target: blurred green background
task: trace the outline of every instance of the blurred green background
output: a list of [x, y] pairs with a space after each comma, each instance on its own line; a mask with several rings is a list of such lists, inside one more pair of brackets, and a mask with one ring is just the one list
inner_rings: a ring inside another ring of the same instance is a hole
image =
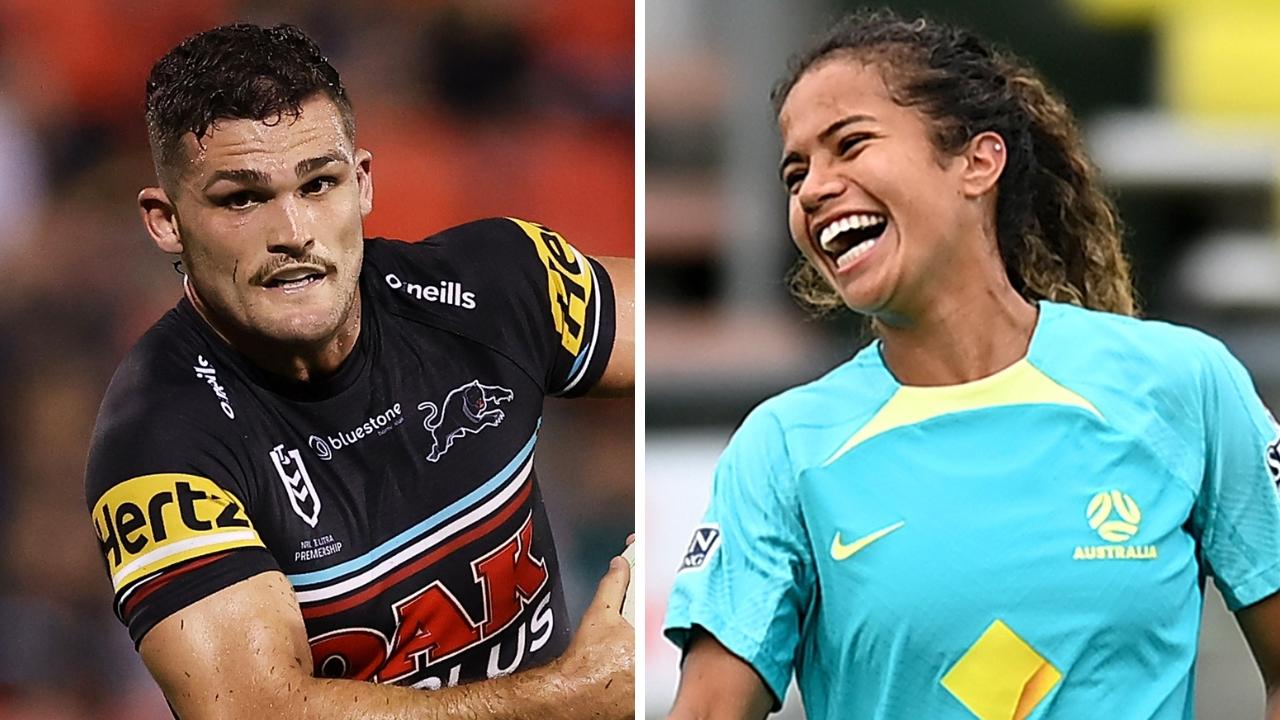
[[[659, 717], [669, 708], [676, 681], [677, 652], [659, 636], [667, 591], [691, 529], [705, 506], [713, 462], [733, 429], [749, 409], [768, 396], [824, 373], [866, 342], [856, 318], [812, 321], [788, 298], [782, 278], [796, 256], [786, 230], [784, 193], [775, 176], [779, 148], [767, 92], [785, 68], [785, 59], [829, 22], [858, 4], [819, 0], [649, 0], [645, 5], [647, 350], [646, 457], [647, 696], [649, 717]], [[1197, 326], [1223, 339], [1251, 371], [1264, 398], [1280, 404], [1280, 249], [1276, 200], [1280, 185], [1280, 84], [1270, 80], [1280, 67], [1280, 4], [1267, 0], [922, 0], [881, 3], [908, 15], [922, 12], [968, 27], [1029, 60], [1069, 102], [1085, 130], [1089, 150], [1119, 206], [1146, 316]], [[1232, 618], [1212, 589], [1207, 594], [1197, 700], [1198, 716], [1224, 719], [1261, 717], [1262, 683]], [[798, 703], [791, 702], [783, 717], [803, 717]]]

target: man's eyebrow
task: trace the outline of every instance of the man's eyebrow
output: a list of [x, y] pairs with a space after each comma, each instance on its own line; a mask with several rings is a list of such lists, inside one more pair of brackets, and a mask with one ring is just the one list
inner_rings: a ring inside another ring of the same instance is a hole
[[295, 173], [298, 178], [302, 177], [322, 167], [331, 163], [350, 163], [349, 159], [343, 154], [336, 152], [331, 152], [324, 155], [303, 160], [298, 162], [295, 166]]
[[202, 189], [206, 191], [217, 182], [225, 180], [243, 184], [264, 186], [270, 184], [270, 178], [265, 172], [254, 169], [217, 170]]
[[[262, 171], [254, 169], [217, 170], [203, 188], [207, 191], [214, 183], [225, 180], [242, 184], [266, 186], [270, 184], [270, 176]], [[301, 177], [332, 163], [347, 163], [351, 162], [345, 155], [335, 151], [319, 156], [302, 160], [295, 165], [295, 175]]]

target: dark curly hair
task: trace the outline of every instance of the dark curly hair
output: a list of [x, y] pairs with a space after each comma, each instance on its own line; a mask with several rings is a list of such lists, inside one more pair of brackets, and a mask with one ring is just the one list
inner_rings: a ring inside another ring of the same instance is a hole
[[182, 137], [192, 132], [199, 143], [217, 119], [245, 119], [275, 123], [285, 117], [298, 118], [303, 101], [321, 92], [337, 105], [347, 137], [354, 141], [355, 123], [352, 108], [338, 74], [313, 40], [296, 27], [283, 24], [268, 28], [250, 24], [234, 24], [214, 28], [189, 37], [160, 59], [153, 67], [146, 84], [146, 123], [157, 174], [163, 181], [170, 178], [172, 170], [183, 165]]
[[[1008, 278], [1015, 289], [1030, 300], [1047, 299], [1128, 315], [1137, 313], [1128, 260], [1123, 255], [1119, 220], [1113, 204], [1102, 189], [1096, 168], [1085, 154], [1077, 124], [1067, 106], [1026, 63], [1010, 53], [995, 48], [971, 32], [924, 18], [907, 20], [889, 10], [861, 11], [843, 18], [809, 49], [791, 58], [788, 75], [772, 90], [774, 109], [778, 112], [794, 85], [815, 65], [836, 57], [871, 63], [881, 70], [895, 103], [917, 109], [932, 122], [934, 145], [942, 152], [955, 155], [977, 134], [988, 131], [1001, 135], [1007, 148], [1007, 162], [998, 184], [996, 219], [997, 240]], [[820, 312], [844, 306], [840, 298], [812, 265], [802, 258], [789, 277], [792, 291], [801, 302]]]

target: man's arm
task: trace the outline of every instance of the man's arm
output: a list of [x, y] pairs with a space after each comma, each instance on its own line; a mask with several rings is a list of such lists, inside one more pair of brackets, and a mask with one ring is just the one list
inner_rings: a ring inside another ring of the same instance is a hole
[[605, 268], [613, 285], [615, 300], [615, 338], [609, 361], [601, 378], [588, 394], [595, 397], [624, 397], [633, 395], [635, 380], [635, 297], [634, 260], [630, 258], [596, 257], [597, 261]]
[[1263, 679], [1267, 695], [1266, 715], [1267, 720], [1280, 720], [1280, 592], [1241, 609], [1237, 613], [1237, 620], [1254, 656]]
[[729, 651], [713, 636], [699, 628], [695, 628], [684, 660], [676, 700], [667, 720], [762, 720], [773, 708], [773, 697], [760, 677], [750, 665]]
[[451, 718], [630, 718], [633, 712], [634, 682], [633, 668], [634, 630], [618, 614], [629, 579], [628, 563], [615, 557], [564, 656], [545, 666], [488, 681], [431, 691], [353, 681], [315, 678], [303, 620], [291, 586], [279, 572], [262, 573], [209, 596], [162, 620], [145, 636], [140, 647], [141, 657], [182, 720], [214, 720], [269, 717], [284, 718], [385, 720]]

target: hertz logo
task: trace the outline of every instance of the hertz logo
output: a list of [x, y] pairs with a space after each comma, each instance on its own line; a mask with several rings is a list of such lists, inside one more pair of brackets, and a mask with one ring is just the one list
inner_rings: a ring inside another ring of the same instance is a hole
[[1110, 559], [1155, 559], [1158, 555], [1155, 545], [1119, 545], [1132, 539], [1138, 533], [1142, 517], [1141, 509], [1133, 498], [1117, 489], [1095, 493], [1085, 510], [1088, 524], [1101, 538], [1113, 545], [1081, 546], [1076, 548], [1072, 558], [1079, 560]]
[[547, 270], [550, 308], [555, 328], [561, 334], [562, 346], [575, 357], [580, 351], [585, 330], [587, 305], [592, 292], [592, 274], [589, 264], [584, 257], [579, 256], [572, 246], [558, 234], [543, 226], [509, 217], [533, 240], [539, 256]]
[[114, 589], [119, 592], [137, 580], [187, 560], [239, 547], [263, 547], [239, 500], [208, 478], [182, 474], [156, 474], [132, 478], [113, 487], [95, 504], [92, 515], [100, 546], [107, 562]]

